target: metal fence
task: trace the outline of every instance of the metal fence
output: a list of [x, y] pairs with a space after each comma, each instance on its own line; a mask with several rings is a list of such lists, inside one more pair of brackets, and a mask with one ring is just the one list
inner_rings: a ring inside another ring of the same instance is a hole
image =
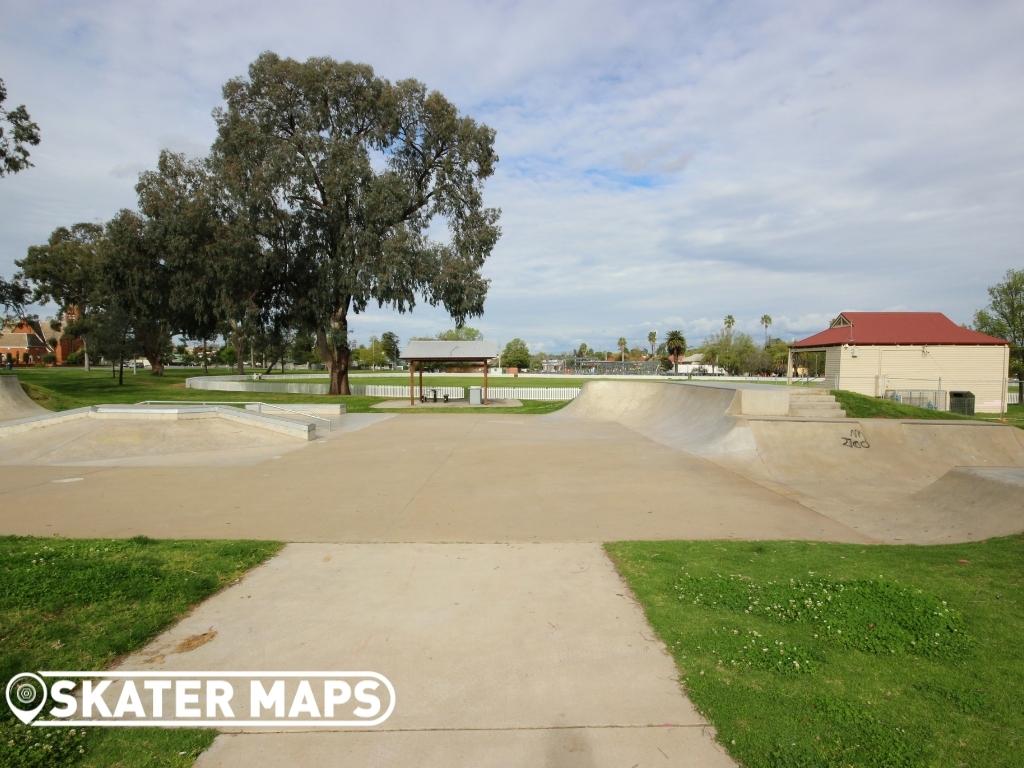
[[926, 409], [943, 411], [947, 410], [947, 393], [943, 390], [885, 390], [884, 398], [900, 403]]

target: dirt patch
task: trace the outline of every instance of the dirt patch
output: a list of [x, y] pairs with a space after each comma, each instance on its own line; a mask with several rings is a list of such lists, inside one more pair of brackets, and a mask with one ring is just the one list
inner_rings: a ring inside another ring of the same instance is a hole
[[211, 627], [207, 632], [189, 636], [178, 643], [174, 649], [174, 653], [182, 653], [191, 651], [204, 645], [214, 639], [218, 633]]

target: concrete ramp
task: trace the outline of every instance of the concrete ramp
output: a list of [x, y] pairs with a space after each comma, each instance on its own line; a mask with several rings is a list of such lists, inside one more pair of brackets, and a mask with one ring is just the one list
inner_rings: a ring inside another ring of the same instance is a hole
[[595, 381], [586, 383], [580, 396], [554, 417], [617, 422], [659, 443], [703, 457], [876, 540], [924, 543], [978, 539], [1024, 531], [1024, 430], [985, 422], [828, 418], [798, 418], [772, 414], [788, 412], [789, 394], [784, 387], [748, 389], [657, 382]]
[[586, 383], [577, 399], [548, 418], [578, 419], [617, 422], [659, 443], [705, 457], [728, 453], [749, 453], [756, 449], [745, 423], [736, 415], [742, 412], [742, 393], [735, 389], [685, 385], [648, 381], [616, 381], [600, 380]]
[[50, 413], [30, 399], [25, 392], [16, 375], [0, 375], [0, 421], [19, 419]]
[[883, 540], [922, 543], [980, 539], [1024, 530], [1024, 504], [1020, 488], [998, 478], [1012, 478], [1024, 470], [1024, 430], [980, 422], [948, 422], [849, 418], [846, 422], [779, 419], [748, 419], [748, 425], [756, 445], [756, 458], [720, 462], [761, 483], [783, 489], [798, 501], [866, 535]]
[[[1018, 532], [1024, 527], [1024, 467], [958, 467], [949, 471], [938, 480], [909, 498], [900, 515], [890, 522], [903, 528], [910, 524], [915, 524], [915, 538], [937, 543], [951, 540], [948, 531], [963, 530], [961, 538], [981, 539], [996, 535], [1006, 535]], [[898, 527], [894, 532], [904, 534]]]

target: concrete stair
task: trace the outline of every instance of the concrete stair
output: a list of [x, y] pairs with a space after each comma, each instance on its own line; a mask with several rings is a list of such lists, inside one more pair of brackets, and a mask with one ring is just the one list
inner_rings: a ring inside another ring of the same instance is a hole
[[828, 391], [811, 389], [806, 390], [790, 389], [789, 416], [808, 418], [845, 418], [846, 414], [832, 395]]

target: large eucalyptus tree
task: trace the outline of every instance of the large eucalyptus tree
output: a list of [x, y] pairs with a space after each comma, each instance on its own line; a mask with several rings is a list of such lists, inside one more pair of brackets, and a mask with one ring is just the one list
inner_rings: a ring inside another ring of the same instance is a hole
[[377, 76], [369, 66], [317, 57], [301, 62], [264, 52], [249, 68], [248, 77], [231, 80], [224, 87], [225, 106], [214, 113], [219, 130], [210, 161], [240, 209], [247, 212], [262, 243], [282, 255], [294, 318], [314, 333], [323, 361], [329, 365], [331, 394], [349, 394], [349, 319], [373, 303], [406, 312], [419, 300], [444, 307], [459, 325], [482, 312], [488, 282], [479, 272], [499, 237], [498, 210], [483, 206], [483, 181], [492, 174], [496, 160], [493, 130], [461, 114], [444, 96], [411, 79], [393, 83]]

